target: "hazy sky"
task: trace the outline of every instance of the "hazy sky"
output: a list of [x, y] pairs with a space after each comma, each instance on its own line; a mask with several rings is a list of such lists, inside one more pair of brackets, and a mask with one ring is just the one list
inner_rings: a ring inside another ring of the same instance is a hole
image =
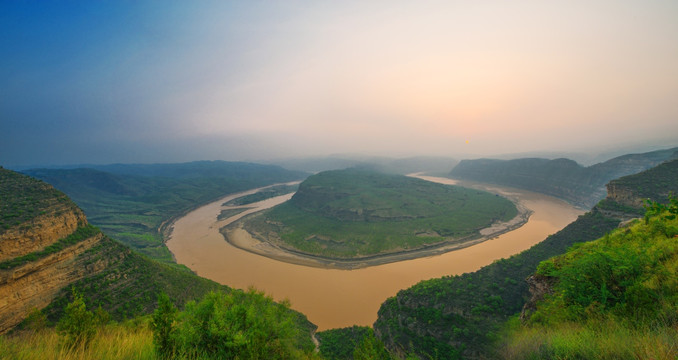
[[678, 1], [576, 1], [213, 1], [4, 1], [0, 2], [0, 165], [133, 162], [167, 162], [206, 159], [247, 160], [346, 153], [396, 156], [477, 154], [482, 155], [531, 151], [584, 151], [628, 145], [678, 145]]

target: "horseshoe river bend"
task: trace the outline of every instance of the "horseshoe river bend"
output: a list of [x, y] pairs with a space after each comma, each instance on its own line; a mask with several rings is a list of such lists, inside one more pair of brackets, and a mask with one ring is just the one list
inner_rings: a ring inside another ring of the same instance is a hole
[[[406, 260], [348, 270], [326, 268], [276, 260], [272, 257], [259, 255], [231, 245], [218, 230], [223, 227], [251, 213], [272, 207], [290, 199], [292, 194], [284, 195], [247, 205], [248, 210], [223, 220], [217, 220], [225, 202], [261, 190], [255, 189], [249, 191], [230, 195], [191, 211], [174, 222], [166, 244], [178, 263], [185, 265], [199, 275], [234, 288], [245, 289], [252, 286], [273, 296], [276, 300], [289, 299], [292, 308], [303, 313], [322, 330], [345, 327], [353, 325], [370, 326], [376, 320], [379, 307], [390, 296], [423, 280], [474, 271], [499, 259], [507, 257], [525, 250], [566, 226], [584, 212], [559, 199], [527, 191], [487, 185], [470, 184], [508, 197], [531, 213], [527, 222], [522, 226], [471, 246], [441, 254], [430, 255]], [[454, 179], [419, 176], [423, 179], [448, 184], [456, 184]], [[249, 239], [235, 239], [237, 243], [248, 243]], [[248, 233], [241, 231], [239, 236], [247, 237]]]

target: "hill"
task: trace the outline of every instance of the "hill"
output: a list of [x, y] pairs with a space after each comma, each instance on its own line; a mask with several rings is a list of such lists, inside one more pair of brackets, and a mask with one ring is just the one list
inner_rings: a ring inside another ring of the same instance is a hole
[[673, 148], [640, 154], [631, 154], [617, 157], [588, 167], [584, 167], [569, 159], [557, 159], [551, 160], [535, 158], [508, 160], [481, 159], [475, 160], [463, 160], [450, 172], [449, 176], [460, 179], [497, 184], [530, 190], [561, 198], [577, 206], [584, 208], [590, 208], [605, 197], [605, 184], [611, 180], [627, 175], [634, 174], [655, 166], [667, 160], [678, 158], [678, 148]]
[[[520, 312], [530, 296], [528, 284], [524, 280], [534, 272], [540, 262], [563, 253], [574, 244], [595, 240], [616, 228], [622, 219], [635, 216], [640, 209], [634, 209], [630, 216], [621, 211], [609, 211], [595, 206], [591, 211], [583, 215], [562, 230], [522, 253], [498, 261], [475, 272], [425, 281], [402, 291], [382, 304], [378, 319], [374, 325], [375, 332], [391, 352], [403, 356], [413, 352], [422, 358], [449, 359], [480, 356], [497, 337], [502, 324], [515, 314]], [[667, 184], [668, 186], [649, 186], [637, 191], [631, 186], [627, 197], [637, 199], [644, 197], [658, 198], [677, 186], [675, 172], [678, 167], [678, 161], [670, 161], [656, 168], [627, 178], [619, 179], [620, 183], [649, 184]], [[614, 199], [607, 197], [606, 202], [615, 203]]]
[[[40, 310], [52, 324], [63, 316], [66, 304], [73, 300], [74, 291], [81, 294], [89, 309], [98, 307], [119, 321], [149, 314], [156, 308], [158, 295], [162, 293], [168, 294], [176, 306], [182, 307], [188, 301], [200, 298], [213, 291], [235, 294], [238, 302], [257, 301], [259, 295], [250, 295], [199, 277], [188, 271], [152, 260], [107, 237], [97, 228], [89, 224], [82, 211], [64, 194], [44, 182], [19, 173], [0, 168], [0, 192], [2, 196], [0, 218], [12, 220], [0, 232], [0, 334], [13, 328], [33, 311]], [[300, 329], [299, 346], [312, 349], [311, 333], [316, 328], [302, 314], [286, 309], [293, 317], [296, 329]]]
[[515, 321], [503, 335], [498, 355], [508, 359], [595, 358], [640, 358], [669, 359], [678, 357], [678, 258], [676, 242], [678, 235], [678, 200], [674, 198], [668, 206], [655, 204], [648, 209], [644, 220], [636, 220], [633, 224], [616, 230], [597, 240], [570, 248], [566, 253], [540, 263], [535, 274], [529, 278], [532, 296], [521, 315], [522, 325]]
[[84, 276], [85, 270], [73, 272], [69, 271], [76, 261], [77, 256], [96, 245], [102, 237], [98, 230], [88, 225], [86, 218], [80, 209], [62, 193], [45, 183], [0, 167], [0, 217], [2, 224], [0, 231], [0, 300], [0, 333], [5, 332], [20, 322], [30, 307], [43, 307], [49, 303], [61, 287]]
[[390, 175], [359, 169], [348, 169], [318, 173], [310, 177], [300, 184], [298, 190], [291, 200], [262, 214], [257, 214], [243, 220], [245, 229], [267, 241], [277, 241], [277, 245], [301, 252], [335, 259], [362, 258], [377, 255], [402, 252], [444, 242], [462, 244], [480, 237], [479, 231], [495, 223], [510, 220], [517, 216], [517, 209], [511, 201], [489, 193], [455, 186], [444, 185], [399, 175]]
[[90, 221], [111, 236], [138, 251], [155, 259], [172, 262], [171, 254], [164, 245], [163, 232], [174, 217], [179, 216], [195, 207], [231, 193], [276, 183], [299, 180], [305, 177], [304, 173], [286, 170], [276, 166], [246, 163], [215, 161], [203, 161], [179, 164], [119, 164], [70, 169], [31, 169], [23, 172], [49, 183], [69, 196], [84, 210]]
[[304, 171], [311, 173], [315, 173], [332, 170], [339, 170], [353, 167], [373, 170], [385, 173], [400, 174], [404, 175], [421, 172], [443, 176], [445, 174], [459, 162], [453, 158], [445, 157], [421, 156], [405, 158], [396, 158], [350, 155], [333, 155], [335, 156], [291, 159], [273, 161], [272, 163], [276, 164], [288, 169]]

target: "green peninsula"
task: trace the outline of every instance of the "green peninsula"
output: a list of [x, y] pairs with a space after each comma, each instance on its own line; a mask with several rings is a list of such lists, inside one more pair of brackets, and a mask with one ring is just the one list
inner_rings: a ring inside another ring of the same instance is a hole
[[244, 219], [241, 224], [249, 232], [260, 239], [271, 243], [284, 249], [320, 257], [340, 259], [364, 258], [420, 249], [443, 243], [457, 242], [461, 243], [480, 237], [479, 231], [495, 223], [511, 220], [517, 215], [518, 211], [512, 202], [495, 194], [473, 189], [440, 184], [401, 175], [391, 175], [360, 169], [348, 169], [322, 172], [312, 176], [300, 184], [297, 192], [291, 200], [262, 213]]

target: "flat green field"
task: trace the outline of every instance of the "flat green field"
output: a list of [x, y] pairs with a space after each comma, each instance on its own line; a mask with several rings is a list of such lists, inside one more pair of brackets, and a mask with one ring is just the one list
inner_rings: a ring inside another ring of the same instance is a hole
[[291, 200], [264, 213], [246, 220], [245, 228], [268, 239], [279, 239], [283, 245], [308, 253], [335, 258], [349, 258], [382, 254], [414, 249], [444, 241], [468, 239], [479, 235], [478, 231], [497, 221], [508, 221], [517, 215], [517, 210], [512, 202], [502, 197], [482, 191], [455, 186], [444, 185], [399, 175], [390, 175], [354, 169], [323, 172], [310, 177], [300, 185], [298, 191]]

